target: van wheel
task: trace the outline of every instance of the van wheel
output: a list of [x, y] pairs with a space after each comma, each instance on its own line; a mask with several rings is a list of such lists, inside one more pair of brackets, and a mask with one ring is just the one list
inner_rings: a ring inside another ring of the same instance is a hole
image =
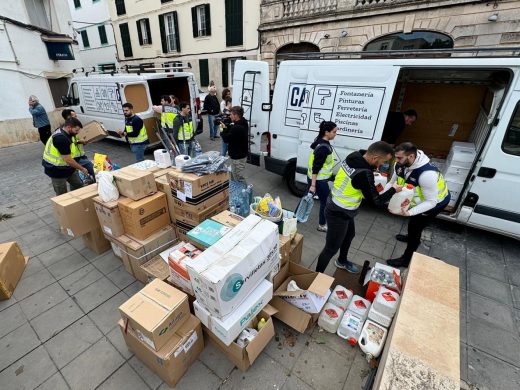
[[295, 180], [296, 169], [296, 165], [293, 165], [288, 167], [285, 178], [289, 191], [294, 195], [300, 198], [304, 196], [307, 190], [307, 186], [304, 184], [300, 183]]

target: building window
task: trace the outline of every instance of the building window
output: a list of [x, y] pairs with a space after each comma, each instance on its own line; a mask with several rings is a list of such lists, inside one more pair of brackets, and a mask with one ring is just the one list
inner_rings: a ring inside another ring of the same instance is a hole
[[453, 40], [448, 36], [441, 33], [429, 31], [416, 31], [409, 33], [396, 33], [383, 36], [372, 41], [367, 44], [364, 49], [366, 51], [391, 50], [415, 50], [453, 48]]
[[200, 59], [199, 62], [200, 81], [200, 85], [203, 86], [208, 86], [209, 84], [209, 72], [208, 59]]
[[193, 37], [198, 37], [211, 36], [210, 4], [204, 4], [192, 8], [192, 13]]
[[115, 0], [116, 12], [118, 16], [121, 15], [125, 15], [126, 13], [125, 1], [123, 0]]
[[79, 0], [74, 0], [74, 6], [76, 9], [81, 8], [81, 1]]
[[136, 22], [137, 26], [138, 35], [139, 43], [141, 46], [145, 45], [149, 45], [152, 44], [151, 35], [150, 25], [149, 20], [148, 18], [144, 19], [141, 19]]
[[100, 25], [99, 27], [98, 25], [98, 30], [100, 38], [100, 42], [103, 46], [104, 45], [108, 44], [108, 40], [106, 30], [105, 25]]
[[243, 57], [237, 57], [235, 58], [226, 58], [222, 59], [222, 86], [224, 87], [228, 87], [232, 85], [233, 83], [234, 68], [237, 60], [244, 60], [247, 58]]
[[520, 156], [520, 103], [517, 103], [516, 107], [504, 139], [502, 144], [502, 148], [504, 152], [510, 154]]
[[84, 49], [85, 48], [89, 48], [90, 46], [88, 37], [87, 30], [82, 30], [80, 32], [82, 39]]
[[31, 24], [35, 26], [47, 29], [51, 29], [50, 28], [49, 18], [47, 16], [48, 12], [46, 10], [43, 0], [25, 0], [26, 9], [30, 20]]
[[124, 56], [127, 57], [132, 57], [133, 55], [131, 43], [129, 30], [128, 23], [124, 23], [119, 25]]
[[237, 46], [243, 44], [243, 0], [225, 0], [225, 15], [226, 37], [226, 46]]
[[180, 52], [180, 43], [178, 26], [177, 13], [176, 11], [170, 13], [159, 15], [159, 21], [161, 33], [162, 47], [164, 53]]

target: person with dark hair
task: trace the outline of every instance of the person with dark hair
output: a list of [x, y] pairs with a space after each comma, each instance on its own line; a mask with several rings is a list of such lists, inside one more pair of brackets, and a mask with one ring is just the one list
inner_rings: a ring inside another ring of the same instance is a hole
[[243, 118], [244, 112], [243, 108], [239, 106], [233, 106], [230, 110], [230, 117], [232, 122], [228, 127], [226, 124], [222, 123], [223, 130], [221, 134], [223, 141], [228, 144], [228, 152], [231, 163], [231, 180], [246, 183], [244, 172], [246, 166], [246, 162], [248, 154], [249, 140], [249, 128], [247, 120]]
[[309, 186], [309, 192], [317, 195], [319, 199], [320, 203], [318, 231], [327, 232], [325, 212], [325, 208], [330, 191], [328, 184], [333, 173], [334, 163], [334, 155], [332, 146], [329, 142], [336, 137], [337, 131], [337, 126], [334, 122], [328, 121], [321, 121], [319, 128], [319, 133], [310, 147], [312, 151], [309, 158], [307, 175], [307, 179]]
[[[94, 182], [96, 181], [93, 163], [89, 160], [85, 153], [83, 146], [87, 143], [78, 139], [77, 135], [72, 137], [72, 141], [76, 147], [76, 154], [72, 156], [77, 162], [88, 170], [89, 174]], [[76, 112], [72, 109], [64, 109], [61, 114], [64, 120], [71, 118], [77, 118]]]
[[449, 203], [451, 196], [443, 176], [435, 166], [429, 163], [429, 159], [424, 152], [420, 150], [409, 141], [396, 146], [395, 153], [396, 162], [393, 175], [386, 187], [388, 188], [396, 183], [403, 186], [409, 183], [415, 187], [410, 210], [400, 212], [403, 216], [410, 217], [408, 223], [408, 235], [396, 234], [396, 239], [403, 242], [407, 242], [407, 246], [403, 255], [399, 258], [387, 260], [388, 264], [394, 267], [408, 267], [413, 254], [418, 248], [420, 244], [422, 232]]
[[162, 95], [160, 100], [161, 105], [152, 107], [155, 113], [160, 114], [161, 118], [161, 126], [165, 129], [172, 129], [174, 119], [178, 113], [178, 110], [173, 105], [171, 97], [168, 95]]
[[119, 130], [118, 133], [120, 137], [125, 137], [130, 145], [130, 149], [135, 156], [136, 162], [144, 161], [144, 156], [145, 150], [149, 142], [146, 128], [142, 119], [133, 113], [133, 105], [128, 102], [123, 105], [123, 111], [125, 118], [125, 131]]
[[190, 112], [192, 111], [188, 102], [181, 102], [179, 106], [180, 110], [179, 114], [175, 118], [173, 122], [172, 131], [173, 136], [175, 141], [178, 146], [180, 154], [187, 155], [192, 155], [193, 149], [194, 131], [192, 118]]
[[210, 133], [210, 139], [214, 140], [221, 137], [217, 133], [218, 125], [215, 125], [215, 117], [221, 112], [220, 107], [217, 95], [216, 94], [217, 91], [215, 85], [209, 87], [209, 92], [206, 96], [204, 100], [204, 108], [208, 114], [208, 122]]
[[67, 181], [71, 190], [81, 188], [83, 184], [77, 171], [81, 171], [83, 174], [88, 175], [87, 169], [79, 164], [73, 157], [77, 153], [76, 146], [72, 140], [73, 137], [78, 134], [82, 127], [81, 122], [75, 118], [68, 118], [65, 122], [63, 126], [53, 133], [51, 137], [48, 139], [43, 153], [42, 164], [45, 174], [51, 178], [52, 184], [56, 195], [60, 195], [67, 192]]
[[[229, 118], [230, 116], [232, 105], [232, 100], [230, 96], [226, 96], [224, 100], [223, 99], [223, 103], [225, 103], [223, 109], [222, 107], [222, 103], [221, 106], [221, 110], [223, 118]], [[226, 156], [228, 152], [228, 145], [222, 138], [221, 143], [221, 156]], [[223, 130], [223, 127], [219, 124], [220, 134]]]
[[396, 143], [399, 137], [404, 131], [406, 126], [410, 126], [417, 120], [418, 116], [417, 112], [413, 108], [403, 112], [389, 112], [386, 120], [382, 136], [382, 140], [392, 145]]
[[39, 99], [35, 96], [31, 95], [28, 101], [29, 107], [29, 111], [33, 118], [33, 126], [37, 128], [40, 138], [41, 142], [46, 146], [47, 141], [51, 136], [51, 125], [48, 116], [44, 107], [39, 103]]
[[226, 100], [227, 98], [231, 99], [231, 92], [229, 88], [224, 88], [221, 94], [221, 98], [222, 98], [220, 105], [220, 111], [223, 112], [226, 106]]
[[336, 175], [331, 193], [327, 201], [325, 213], [328, 227], [325, 246], [319, 256], [316, 268], [316, 272], [324, 272], [331, 258], [340, 250], [338, 258], [335, 262], [335, 266], [353, 273], [359, 273], [359, 267], [347, 259], [350, 246], [355, 234], [354, 219], [363, 198], [375, 207], [386, 207], [386, 204], [395, 193], [401, 191], [402, 186], [395, 183], [386, 192], [379, 194], [376, 188], [373, 173], [379, 166], [392, 158], [393, 150], [391, 146], [385, 142], [379, 141], [370, 145], [368, 150], [362, 150], [351, 153], [342, 163]]

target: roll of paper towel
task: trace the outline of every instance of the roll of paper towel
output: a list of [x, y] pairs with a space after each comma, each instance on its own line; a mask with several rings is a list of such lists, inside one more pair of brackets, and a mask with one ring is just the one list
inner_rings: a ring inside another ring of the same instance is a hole
[[154, 151], [154, 158], [156, 163], [159, 168], [167, 168], [171, 166], [172, 165], [170, 156], [169, 152], [165, 149], [159, 149]]
[[177, 155], [179, 156], [175, 157], [175, 163], [176, 167], [180, 168], [181, 167], [188, 161], [191, 160], [191, 157], [187, 155]]

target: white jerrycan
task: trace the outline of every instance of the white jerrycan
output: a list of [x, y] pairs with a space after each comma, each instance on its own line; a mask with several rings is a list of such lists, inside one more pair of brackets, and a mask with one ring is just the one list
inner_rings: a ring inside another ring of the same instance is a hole
[[394, 214], [400, 214], [402, 209], [403, 210], [407, 211], [410, 207], [414, 192], [414, 186], [408, 183], [399, 193], [395, 193], [392, 197], [389, 203], [388, 208], [389, 211]]

